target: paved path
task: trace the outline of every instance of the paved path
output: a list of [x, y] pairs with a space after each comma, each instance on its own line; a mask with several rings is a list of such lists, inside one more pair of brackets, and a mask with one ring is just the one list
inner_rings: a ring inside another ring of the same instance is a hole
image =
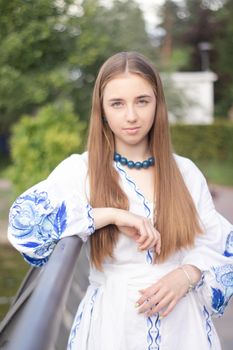
[[9, 182], [7, 179], [0, 179], [0, 189], [3, 190], [9, 190], [11, 186], [10, 180]]
[[233, 223], [233, 188], [231, 187], [224, 187], [215, 185], [211, 185], [210, 188], [211, 191], [214, 199], [215, 205], [217, 210], [232, 223]]

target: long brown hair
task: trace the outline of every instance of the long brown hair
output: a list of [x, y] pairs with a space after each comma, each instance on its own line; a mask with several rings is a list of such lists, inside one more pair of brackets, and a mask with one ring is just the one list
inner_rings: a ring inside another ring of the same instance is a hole
[[[103, 122], [103, 95], [106, 84], [117, 75], [127, 72], [139, 75], [150, 83], [153, 89], [156, 99], [155, 119], [149, 134], [149, 146], [151, 154], [156, 160], [154, 171], [155, 190], [154, 197], [154, 223], [161, 236], [162, 245], [160, 255], [156, 257], [156, 262], [163, 262], [174, 252], [183, 247], [193, 246], [195, 235], [202, 232], [195, 206], [173, 156], [170, 137], [167, 110], [162, 85], [159, 75], [151, 63], [141, 54], [134, 52], [120, 52], [110, 57], [102, 66], [96, 80], [93, 93], [92, 106], [88, 140], [88, 170], [90, 185], [90, 203], [94, 208], [107, 207], [121, 208], [122, 209], [129, 210], [129, 201], [119, 184], [119, 174], [113, 166], [114, 146], [114, 136], [108, 124]], [[109, 225], [97, 230], [90, 238], [91, 254], [91, 262], [101, 271], [104, 258], [113, 257], [113, 250], [118, 238], [119, 233], [115, 225]]]

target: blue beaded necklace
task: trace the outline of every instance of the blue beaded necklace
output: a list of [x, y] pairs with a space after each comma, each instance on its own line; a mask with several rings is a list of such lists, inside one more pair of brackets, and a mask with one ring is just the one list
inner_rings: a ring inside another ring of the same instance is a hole
[[124, 166], [127, 166], [132, 169], [133, 168], [139, 169], [143, 168], [146, 169], [149, 167], [154, 165], [155, 164], [155, 160], [154, 157], [150, 157], [142, 162], [139, 161], [135, 162], [131, 160], [126, 159], [128, 158], [123, 157], [118, 153], [114, 152], [114, 161], [119, 162]]

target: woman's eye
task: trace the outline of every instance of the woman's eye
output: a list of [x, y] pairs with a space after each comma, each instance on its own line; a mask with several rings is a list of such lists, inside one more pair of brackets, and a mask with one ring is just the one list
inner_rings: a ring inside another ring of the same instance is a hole
[[138, 100], [138, 104], [143, 105], [144, 105], [148, 104], [148, 100], [142, 99], [140, 100]]
[[122, 106], [122, 102], [120, 101], [115, 101], [117, 102], [114, 102], [110, 105], [113, 107], [117, 107], [115, 108], [120, 107]]

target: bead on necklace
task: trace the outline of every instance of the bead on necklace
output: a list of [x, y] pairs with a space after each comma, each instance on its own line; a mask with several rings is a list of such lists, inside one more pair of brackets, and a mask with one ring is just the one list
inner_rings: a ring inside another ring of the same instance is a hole
[[146, 160], [142, 161], [143, 162], [139, 161], [135, 162], [131, 160], [126, 159], [128, 158], [123, 157], [118, 153], [114, 152], [114, 161], [119, 162], [120, 162], [120, 164], [124, 166], [129, 166], [127, 167], [131, 169], [134, 168], [139, 169], [143, 168], [146, 169], [149, 167], [154, 165], [155, 164], [155, 160], [154, 157], [150, 157]]

